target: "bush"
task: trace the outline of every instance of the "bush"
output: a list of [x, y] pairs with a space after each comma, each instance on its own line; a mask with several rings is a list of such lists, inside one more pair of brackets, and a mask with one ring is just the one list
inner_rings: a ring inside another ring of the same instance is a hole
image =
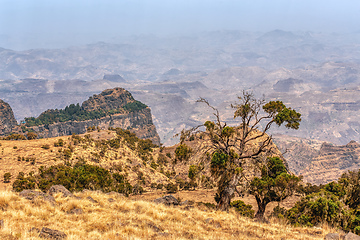
[[54, 142], [54, 147], [63, 147], [64, 145], [64, 140], [62, 139], [58, 139], [58, 141], [56, 142]]
[[325, 222], [335, 227], [341, 226], [345, 226], [349, 223], [343, 218], [348, 214], [345, 210], [344, 205], [340, 202], [338, 196], [323, 190], [319, 192], [311, 194], [303, 198], [298, 202], [297, 202], [293, 208], [289, 209], [286, 213], [286, 217], [291, 224], [298, 225], [313, 226], [319, 223]]
[[46, 144], [44, 145], [42, 145], [41, 148], [46, 149], [50, 149], [50, 145]]
[[4, 177], [4, 183], [9, 183], [11, 178], [11, 173], [7, 172], [8, 173], [5, 173], [3, 177]]
[[35, 189], [36, 181], [32, 174], [29, 174], [29, 175], [27, 178], [23, 172], [19, 172], [18, 176], [17, 177], [12, 186], [13, 186], [13, 190], [17, 192], [21, 192], [22, 190], [31, 189]]
[[178, 187], [177, 185], [172, 183], [168, 183], [166, 186], [167, 193], [176, 193], [178, 191]]
[[33, 140], [37, 138], [39, 136], [33, 132], [28, 132], [27, 135], [27, 139], [29, 140]]
[[175, 164], [178, 161], [185, 161], [189, 160], [189, 159], [191, 155], [192, 149], [185, 144], [180, 144], [175, 150]]
[[46, 191], [53, 185], [62, 185], [71, 191], [82, 191], [83, 189], [98, 190], [105, 192], [115, 191], [127, 195], [132, 193], [133, 189], [129, 182], [127, 181], [125, 176], [118, 173], [112, 173], [106, 169], [96, 166], [90, 165], [80, 161], [73, 166], [69, 166], [62, 164], [52, 166], [48, 168], [43, 166], [39, 168], [39, 174], [35, 176], [25, 177], [26, 174], [20, 173], [13, 185], [13, 189], [16, 191], [21, 191], [25, 189], [33, 189], [36, 183], [41, 191]]
[[10, 135], [4, 138], [4, 140], [26, 140], [26, 137], [24, 135], [18, 134], [13, 133], [13, 134]]
[[278, 206], [276, 206], [273, 210], [270, 215], [271, 218], [276, 218], [283, 219], [285, 217], [286, 213], [287, 212], [285, 208]]
[[251, 205], [246, 204], [242, 201], [240, 200], [235, 201], [231, 202], [231, 207], [234, 207], [239, 214], [246, 217], [253, 218], [254, 218], [254, 215], [255, 211], [253, 210]]

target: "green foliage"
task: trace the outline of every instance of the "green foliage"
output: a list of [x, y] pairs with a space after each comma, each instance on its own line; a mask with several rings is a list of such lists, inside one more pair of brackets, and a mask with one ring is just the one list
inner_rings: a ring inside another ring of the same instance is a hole
[[50, 149], [50, 145], [48, 144], [44, 144], [46, 145], [42, 145], [41, 148], [46, 149]]
[[341, 186], [341, 190], [345, 192], [344, 199], [345, 203], [351, 208], [356, 209], [359, 205], [360, 207], [360, 169], [357, 171], [350, 171], [343, 174], [342, 175], [339, 179], [339, 181], [338, 181]]
[[269, 158], [267, 163], [262, 169], [261, 174], [261, 178], [256, 177], [250, 182], [249, 189], [249, 193], [255, 196], [258, 206], [257, 217], [263, 218], [265, 210], [267, 204], [273, 201], [280, 201], [291, 195], [297, 188], [300, 178], [293, 175], [288, 174], [284, 165], [281, 159], [277, 157], [272, 157], [274, 158]]
[[288, 128], [294, 129], [298, 129], [300, 124], [301, 118], [301, 114], [290, 108], [288, 108], [281, 102], [283, 101], [271, 101], [269, 102], [263, 106], [263, 110], [267, 113], [268, 113], [274, 117], [274, 120], [277, 125], [280, 126], [285, 122], [286, 122], [285, 127]]
[[3, 138], [3, 140], [26, 140], [26, 137], [24, 135], [20, 134], [13, 133], [8, 136]]
[[219, 152], [217, 151], [213, 153], [211, 160], [210, 166], [211, 172], [213, 176], [218, 177], [223, 176], [227, 172], [229, 173], [228, 169], [229, 159], [231, 159], [231, 158], [228, 154], [221, 152]]
[[197, 165], [190, 165], [189, 167], [188, 176], [191, 180], [195, 180], [196, 176], [197, 177], [199, 170]]
[[[126, 104], [123, 108], [106, 110], [101, 109], [92, 111], [85, 110], [83, 107], [78, 104], [72, 104], [67, 106], [63, 109], [57, 110], [59, 109], [50, 109], [40, 114], [37, 118], [33, 117], [25, 118], [26, 126], [28, 127], [42, 125], [47, 125], [59, 122], [74, 121], [82, 121], [102, 118], [103, 117], [112, 115], [125, 112], [126, 111], [130, 112], [139, 111], [147, 107], [146, 105], [138, 101], [134, 101]], [[91, 128], [90, 130], [96, 130]]]
[[301, 201], [297, 202], [294, 207], [287, 211], [286, 216], [290, 223], [297, 225], [313, 226], [317, 224], [326, 222], [331, 225], [337, 227], [346, 227], [348, 223], [344, 218], [347, 214], [343, 205], [337, 196], [329, 192], [323, 190], [319, 192], [311, 194], [301, 199]]
[[134, 100], [136, 101], [128, 103], [123, 107], [126, 110], [130, 112], [139, 111], [143, 109], [147, 108], [147, 105], [144, 104], [139, 101]]
[[11, 178], [11, 173], [7, 172], [6, 172], [3, 177], [4, 177], [4, 183], [9, 183]]
[[13, 186], [13, 190], [17, 192], [21, 192], [23, 190], [30, 189], [34, 189], [36, 184], [36, 180], [35, 177], [32, 176], [32, 174], [28, 174], [30, 175], [26, 177], [25, 173], [21, 172], [20, 171], [17, 177], [12, 186]]
[[30, 177], [26, 178], [23, 173], [19, 175], [13, 185], [13, 189], [16, 191], [21, 191], [24, 189], [35, 189], [35, 182], [42, 191], [46, 191], [53, 185], [57, 185], [59, 184], [64, 186], [71, 191], [80, 191], [84, 189], [99, 190], [106, 192], [114, 191], [129, 195], [132, 191], [132, 187], [128, 182], [124, 176], [116, 172], [112, 174], [111, 172], [101, 167], [87, 164], [83, 162], [77, 162], [74, 166], [70, 166], [62, 164], [52, 166], [48, 168], [42, 167], [39, 168], [39, 174], [35, 177]]
[[235, 201], [231, 202], [231, 207], [234, 207], [239, 214], [246, 217], [252, 218], [254, 217], [254, 213], [255, 211], [253, 210], [251, 205], [246, 204], [242, 201], [240, 200]]
[[275, 218], [284, 219], [287, 211], [286, 210], [285, 208], [279, 206], [279, 205], [277, 206], [273, 209], [273, 210], [270, 215], [271, 218]]
[[189, 160], [190, 157], [192, 152], [192, 149], [185, 144], [180, 144], [175, 150], [175, 164], [178, 161], [185, 161]]
[[178, 191], [178, 187], [177, 185], [172, 183], [168, 183], [165, 187], [167, 191], [167, 193], [176, 193]]
[[60, 138], [60, 140], [59, 138], [57, 142], [54, 142], [54, 147], [63, 147], [64, 145], [64, 140]]

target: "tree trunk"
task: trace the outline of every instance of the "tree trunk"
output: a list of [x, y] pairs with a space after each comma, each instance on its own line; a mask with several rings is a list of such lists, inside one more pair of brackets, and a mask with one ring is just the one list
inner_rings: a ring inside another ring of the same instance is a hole
[[263, 220], [265, 219], [264, 214], [265, 214], [266, 206], [268, 203], [268, 202], [264, 200], [260, 201], [262, 200], [258, 197], [256, 197], [257, 204], [258, 206], [258, 210], [256, 214], [255, 213], [255, 218]]
[[227, 184], [227, 185], [223, 187], [223, 188], [219, 194], [220, 199], [217, 207], [219, 210], [226, 211], [228, 210], [230, 206], [231, 200], [234, 196], [236, 190], [236, 186], [238, 185], [240, 178], [240, 176], [235, 174], [232, 178]]

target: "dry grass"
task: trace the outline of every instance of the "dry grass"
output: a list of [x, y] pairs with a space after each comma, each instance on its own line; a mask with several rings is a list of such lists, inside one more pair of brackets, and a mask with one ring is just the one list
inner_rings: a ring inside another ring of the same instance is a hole
[[[137, 172], [142, 172], [148, 186], [153, 182], [166, 184], [169, 180], [166, 176], [160, 173], [158, 168], [156, 172], [149, 164], [145, 165], [138, 155], [124, 144], [118, 149], [107, 148], [104, 156], [100, 156], [101, 147], [96, 146], [95, 142], [87, 143], [82, 143], [75, 146], [71, 140], [71, 136], [60, 137], [43, 139], [16, 141], [12, 141], [0, 140], [0, 190], [12, 190], [12, 184], [15, 180], [19, 172], [29, 173], [32, 171], [37, 173], [40, 166], [50, 166], [64, 162], [63, 154], [58, 151], [64, 151], [70, 144], [73, 149], [72, 155], [70, 161], [75, 163], [79, 159], [83, 159], [88, 163], [98, 165], [105, 168], [110, 168], [115, 165], [121, 165], [128, 174], [128, 179], [131, 184], [136, 184], [138, 176]], [[90, 135], [93, 140], [107, 140], [115, 137], [115, 132], [103, 130], [99, 132], [86, 133]], [[3, 183], [3, 177], [8, 171], [12, 175], [10, 183]], [[61, 139], [65, 142], [64, 147], [54, 147], [54, 143]], [[18, 157], [26, 159], [35, 158], [35, 164], [30, 161], [18, 161]], [[158, 148], [152, 154], [156, 160], [159, 149]], [[137, 166], [141, 166], [138, 171], [133, 171]], [[47, 150], [42, 147], [46, 145], [50, 146]], [[170, 165], [164, 169], [170, 171]], [[84, 137], [85, 134], [78, 135]]]
[[[87, 191], [75, 194], [79, 198], [64, 198], [59, 195], [55, 196], [56, 202], [55, 206], [41, 200], [30, 201], [20, 197], [15, 193], [3, 190], [0, 194], [0, 219], [4, 219], [4, 225], [0, 230], [0, 239], [39, 239], [36, 231], [29, 231], [32, 227], [39, 228], [46, 227], [63, 231], [68, 235], [68, 239], [201, 239], [322, 239], [331, 229], [294, 228], [284, 223], [274, 222], [270, 224], [260, 223], [240, 216], [233, 212], [229, 213], [211, 210], [206, 211], [193, 208], [187, 210], [182, 207], [169, 207], [151, 202], [138, 200], [131, 200], [116, 194], [108, 194]], [[79, 208], [83, 209], [83, 214], [70, 214], [70, 210]], [[88, 196], [93, 198], [96, 202], [89, 201]], [[111, 197], [114, 201], [108, 201]]]

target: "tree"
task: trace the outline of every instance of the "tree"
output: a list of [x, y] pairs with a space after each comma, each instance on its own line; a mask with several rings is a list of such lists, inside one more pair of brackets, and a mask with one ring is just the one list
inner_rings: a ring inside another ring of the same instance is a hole
[[256, 177], [250, 182], [249, 191], [250, 194], [254, 195], [258, 206], [258, 210], [255, 216], [257, 218], [263, 219], [265, 211], [267, 204], [273, 201], [278, 201], [280, 202], [287, 197], [293, 194], [296, 189], [299, 182], [300, 178], [294, 175], [288, 174], [286, 169], [282, 161], [279, 157], [273, 157], [268, 159], [267, 163], [262, 167], [261, 172], [261, 178]]
[[[191, 137], [203, 137], [203, 143], [199, 150], [205, 153], [202, 161], [209, 161], [212, 176], [217, 180], [217, 191], [218, 209], [224, 210], [228, 210], [231, 201], [236, 191], [240, 194], [237, 187], [244, 176], [245, 163], [250, 160], [260, 161], [262, 156], [271, 150], [272, 137], [267, 134], [268, 131], [273, 124], [280, 126], [285, 123], [285, 127], [292, 129], [298, 129], [301, 119], [301, 114], [290, 108], [288, 108], [280, 101], [271, 101], [266, 104], [264, 99], [257, 100], [252, 93], [243, 91], [242, 96], [238, 97], [239, 102], [230, 106], [235, 109], [234, 118], [240, 119], [239, 125], [232, 127], [221, 121], [219, 111], [214, 107], [210, 105], [208, 101], [202, 98], [197, 101], [207, 104], [214, 112], [216, 119], [213, 121], [207, 121], [202, 125], [191, 129], [187, 131], [183, 130], [180, 138], [181, 142]], [[205, 132], [200, 131], [201, 126], [205, 126]], [[262, 131], [257, 130], [262, 126]]]

